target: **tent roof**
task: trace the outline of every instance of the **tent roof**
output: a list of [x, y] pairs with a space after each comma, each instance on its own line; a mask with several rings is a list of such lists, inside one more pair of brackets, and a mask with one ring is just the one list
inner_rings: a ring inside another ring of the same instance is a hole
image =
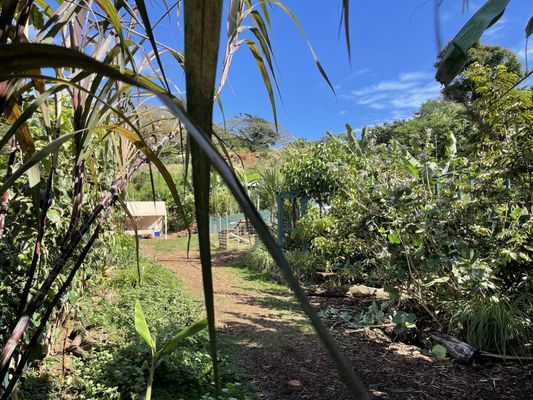
[[166, 215], [166, 207], [165, 202], [161, 201], [155, 201], [157, 202], [149, 201], [131, 201], [125, 203], [128, 209], [133, 216], [162, 216]]

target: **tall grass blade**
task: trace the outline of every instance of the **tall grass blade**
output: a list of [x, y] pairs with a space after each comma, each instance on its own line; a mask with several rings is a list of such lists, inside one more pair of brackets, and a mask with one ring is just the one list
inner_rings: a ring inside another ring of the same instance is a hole
[[[185, 38], [185, 69], [187, 108], [190, 119], [202, 129], [201, 138], [211, 143], [215, 84], [222, 12], [222, 0], [186, 0], [184, 4]], [[204, 294], [210, 341], [210, 348], [213, 366], [215, 385], [218, 393], [220, 383], [219, 378], [214, 300], [211, 265], [209, 219], [210, 178], [211, 166], [208, 156], [203, 152], [197, 137], [187, 128], [188, 133], [194, 139], [190, 142], [196, 217], [199, 239]]]
[[153, 33], [152, 27], [150, 21], [144, 2], [144, 0], [135, 0], [136, 5], [140, 13], [146, 33], [148, 37], [153, 50], [162, 77], [168, 93], [172, 93], [166, 76], [164, 67], [163, 67], [157, 46]]

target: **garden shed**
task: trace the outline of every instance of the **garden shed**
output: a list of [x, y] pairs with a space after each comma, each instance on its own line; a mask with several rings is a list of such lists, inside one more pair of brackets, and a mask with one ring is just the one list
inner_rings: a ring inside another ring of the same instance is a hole
[[126, 206], [134, 220], [133, 222], [128, 216], [125, 221], [125, 234], [135, 235], [135, 228], [134, 224], [136, 224], [138, 235], [143, 237], [152, 236], [158, 237], [163, 233], [167, 238], [167, 211], [165, 202], [161, 201], [131, 201], [126, 202]]

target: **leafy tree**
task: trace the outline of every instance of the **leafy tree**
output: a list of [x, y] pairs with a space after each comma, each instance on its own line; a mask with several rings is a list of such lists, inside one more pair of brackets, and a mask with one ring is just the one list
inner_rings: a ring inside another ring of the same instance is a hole
[[328, 140], [316, 143], [312, 143], [302, 148], [298, 147], [294, 147], [289, 153], [281, 169], [286, 190], [301, 193], [305, 193], [311, 198], [316, 199], [321, 202], [326, 202], [332, 194], [336, 193], [342, 185], [343, 166], [347, 165], [348, 161], [351, 156], [345, 147], [335, 141]]
[[228, 131], [232, 133], [243, 144], [252, 152], [267, 148], [275, 144], [280, 137], [280, 135], [274, 124], [261, 117], [252, 115], [247, 113], [242, 113], [228, 122]]
[[409, 152], [415, 156], [425, 158], [434, 157], [438, 160], [444, 159], [449, 133], [452, 132], [456, 138], [459, 152], [463, 152], [469, 142], [475, 139], [477, 130], [465, 113], [463, 105], [444, 100], [429, 100], [423, 104], [410, 120], [396, 121], [379, 125], [371, 129], [368, 139], [377, 144], [390, 144], [393, 140], [402, 146], [409, 148]]
[[[513, 73], [521, 77], [523, 73], [521, 65], [515, 53], [508, 49], [498, 46], [477, 44], [468, 51], [468, 61], [465, 66], [463, 72], [456, 77], [450, 84], [445, 86], [442, 93], [447, 100], [458, 102], [468, 102], [472, 101], [476, 98], [476, 94], [474, 82], [469, 78], [467, 72], [472, 64], [478, 63], [489, 68], [493, 72], [498, 65], [505, 65], [508, 72]], [[445, 48], [439, 55], [435, 66], [438, 67], [442, 57], [446, 50]]]
[[[466, 76], [475, 83], [476, 99], [471, 105], [485, 126], [483, 130], [459, 123], [462, 105], [439, 101], [425, 103], [411, 120], [389, 124], [395, 128], [385, 144], [368, 139], [363, 151], [355, 151], [348, 157], [338, 151], [323, 152], [323, 147], [341, 143], [330, 138], [327, 142], [310, 145], [306, 152], [284, 164], [304, 184], [320, 186], [317, 176], [328, 176], [337, 188], [328, 199], [331, 209], [324, 216], [312, 209], [299, 223], [294, 242], [309, 250], [312, 265], [327, 271], [334, 270], [344, 282], [360, 281], [384, 286], [394, 297], [404, 293], [416, 301], [435, 324], [464, 336], [472, 345], [491, 351], [508, 352], [512, 349], [522, 349], [533, 339], [533, 333], [529, 321], [533, 308], [531, 267], [533, 258], [532, 185], [533, 166], [531, 124], [533, 118], [531, 89], [513, 89], [519, 78], [500, 64], [495, 69], [473, 63]], [[443, 126], [451, 131], [440, 152], [416, 139], [431, 126], [435, 130], [444, 119]], [[460, 135], [474, 139], [459, 146], [453, 138]]]

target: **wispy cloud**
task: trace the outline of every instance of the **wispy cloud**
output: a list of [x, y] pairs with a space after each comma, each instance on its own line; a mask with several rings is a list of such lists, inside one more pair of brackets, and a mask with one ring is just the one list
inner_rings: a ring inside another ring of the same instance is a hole
[[370, 69], [368, 68], [362, 68], [351, 72], [348, 77], [348, 79], [352, 79], [359, 76], [364, 75], [370, 72]]
[[355, 103], [356, 104], [374, 110], [388, 111], [392, 118], [403, 117], [418, 107], [425, 101], [439, 96], [441, 88], [439, 84], [434, 81], [433, 73], [424, 71], [412, 71], [408, 72], [400, 73], [396, 79], [392, 80], [385, 80], [340, 94], [341, 98]]
[[498, 22], [486, 31], [484, 32], [483, 37], [484, 38], [489, 40], [493, 40], [502, 37], [506, 31], [508, 26], [509, 21], [505, 16], [499, 19]]

